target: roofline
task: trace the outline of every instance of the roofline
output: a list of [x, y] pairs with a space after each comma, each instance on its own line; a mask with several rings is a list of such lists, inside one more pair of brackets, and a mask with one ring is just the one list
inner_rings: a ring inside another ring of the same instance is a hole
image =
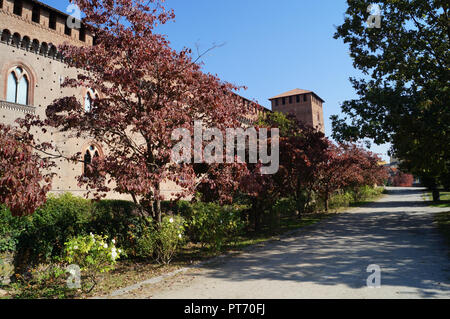
[[[326, 103], [323, 99], [314, 92], [313, 91], [309, 91], [309, 92], [299, 94], [295, 94], [284, 96], [286, 97], [299, 95], [312, 94], [319, 99], [322, 103]], [[270, 101], [277, 99], [282, 98], [284, 97], [273, 97], [268, 99]]]
[[259, 104], [259, 103], [253, 101], [235, 92], [232, 92], [232, 93], [241, 98], [255, 105], [259, 108], [264, 110], [272, 112], [273, 111], [264, 106]]
[[[57, 13], [67, 18], [67, 17], [71, 16], [69, 14], [61, 11], [55, 8], [40, 1], [36, 0], [24, 0], [29, 2], [34, 3], [43, 7], [50, 11]], [[79, 20], [75, 18], [76, 20], [81, 22], [84, 23], [83, 20], [84, 19]]]

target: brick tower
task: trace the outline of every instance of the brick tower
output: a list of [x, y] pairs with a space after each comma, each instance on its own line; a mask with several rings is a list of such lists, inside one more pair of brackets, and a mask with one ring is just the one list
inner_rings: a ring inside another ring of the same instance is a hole
[[318, 95], [311, 91], [299, 89], [295, 89], [290, 91], [289, 91], [273, 97], [269, 99], [271, 102], [273, 111], [280, 112], [286, 114], [291, 114], [295, 115], [297, 119], [305, 124], [312, 126], [325, 133], [323, 110], [323, 106], [324, 100], [319, 97]]

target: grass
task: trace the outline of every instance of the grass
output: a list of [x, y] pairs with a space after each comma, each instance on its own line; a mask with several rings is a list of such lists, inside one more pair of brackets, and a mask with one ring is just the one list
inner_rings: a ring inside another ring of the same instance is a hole
[[440, 201], [436, 203], [434, 202], [432, 202], [432, 196], [431, 192], [429, 192], [425, 194], [425, 199], [431, 202], [430, 206], [437, 207], [446, 208], [450, 207], [450, 192], [440, 192]]
[[294, 215], [287, 213], [281, 216], [277, 227], [264, 226], [259, 232], [248, 232], [243, 235], [239, 236], [218, 251], [214, 251], [205, 247], [200, 244], [190, 243], [181, 248], [170, 265], [158, 265], [151, 261], [125, 260], [119, 261], [113, 271], [99, 275], [97, 285], [92, 292], [87, 294], [80, 291], [75, 291], [68, 292], [67, 289], [53, 290], [54, 285], [49, 285], [48, 289], [40, 286], [21, 287], [9, 288], [10, 295], [3, 298], [27, 298], [31, 299], [44, 298], [87, 298], [97, 296], [106, 296], [115, 290], [164, 274], [201, 262], [225, 253], [238, 253], [248, 247], [277, 239], [284, 234], [299, 229], [316, 224], [325, 219], [331, 218], [344, 209], [350, 207], [361, 206], [373, 201], [382, 196], [382, 191], [380, 190], [371, 194], [359, 202], [353, 202], [339, 203], [342, 207], [334, 207], [328, 212], [305, 214], [301, 219]]

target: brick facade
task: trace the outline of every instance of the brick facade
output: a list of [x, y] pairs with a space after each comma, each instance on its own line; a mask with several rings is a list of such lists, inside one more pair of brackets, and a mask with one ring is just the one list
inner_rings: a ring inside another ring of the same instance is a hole
[[[82, 71], [67, 67], [57, 50], [57, 46], [66, 43], [74, 45], [94, 45], [94, 37], [90, 34], [85, 34], [80, 41], [79, 30], [73, 29], [69, 32], [65, 26], [68, 16], [38, 1], [32, 0], [17, 1], [11, 0], [0, 0], [0, 122], [11, 125], [15, 125], [15, 120], [28, 114], [35, 114], [45, 118], [45, 108], [56, 99], [66, 96], [76, 96], [82, 105], [88, 88], [62, 88], [61, 84], [65, 77], [73, 78]], [[61, 159], [55, 171], [57, 175], [54, 180], [52, 192], [56, 193], [71, 192], [82, 197], [86, 191], [78, 187], [76, 177], [83, 174], [83, 163], [74, 164]], [[273, 110], [279, 110], [283, 112], [293, 112], [301, 118], [315, 126], [323, 127], [322, 100], [313, 93], [307, 93], [307, 102], [274, 106], [276, 101], [272, 100]], [[66, 134], [59, 133], [54, 130], [50, 130], [45, 134], [35, 131], [40, 141], [48, 141], [54, 143], [64, 155], [72, 155], [78, 152], [84, 153], [92, 146], [100, 149], [100, 153], [105, 151], [96, 142], [87, 137], [80, 139], [71, 138]], [[18, 67], [25, 72], [28, 82], [28, 105], [7, 102], [7, 79], [13, 70]], [[242, 102], [246, 106], [247, 112], [242, 116], [241, 121], [244, 126], [249, 126], [262, 114], [269, 111], [260, 105], [242, 97]], [[162, 194], [168, 196], [179, 189], [173, 182], [163, 184], [161, 188]], [[110, 193], [107, 198], [126, 199], [131, 199], [131, 197], [114, 193]], [[319, 114], [317, 120], [315, 114]]]
[[325, 134], [325, 130], [323, 112], [323, 104], [324, 102], [318, 95], [311, 91], [296, 89], [292, 90], [268, 99], [271, 101], [273, 111], [280, 112], [286, 114], [294, 114], [298, 120], [319, 130]]

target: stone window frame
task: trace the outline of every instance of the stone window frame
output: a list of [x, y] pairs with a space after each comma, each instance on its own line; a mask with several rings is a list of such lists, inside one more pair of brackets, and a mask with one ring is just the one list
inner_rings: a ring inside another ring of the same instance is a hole
[[9, 74], [18, 68], [20, 68], [24, 71], [22, 72], [27, 75], [28, 83], [27, 102], [26, 106], [34, 106], [34, 95], [36, 84], [36, 75], [33, 69], [26, 64], [20, 60], [16, 60], [9, 63], [5, 64], [1, 73], [3, 76], [3, 94], [0, 98], [4, 101], [7, 101], [7, 96], [8, 80]]
[[88, 179], [89, 177], [86, 173], [86, 166], [85, 157], [88, 151], [90, 153], [91, 159], [95, 157], [96, 152], [99, 158], [104, 158], [104, 154], [103, 149], [100, 144], [93, 140], [91, 140], [83, 145], [81, 154], [82, 158], [82, 166], [81, 175], [84, 179]]
[[[96, 91], [96, 90], [89, 88], [84, 88], [82, 92], [82, 103], [84, 112], [90, 112], [92, 109], [92, 103], [94, 100], [99, 98], [99, 94]], [[86, 108], [86, 98], [88, 94], [90, 97], [91, 105], [88, 111]]]

